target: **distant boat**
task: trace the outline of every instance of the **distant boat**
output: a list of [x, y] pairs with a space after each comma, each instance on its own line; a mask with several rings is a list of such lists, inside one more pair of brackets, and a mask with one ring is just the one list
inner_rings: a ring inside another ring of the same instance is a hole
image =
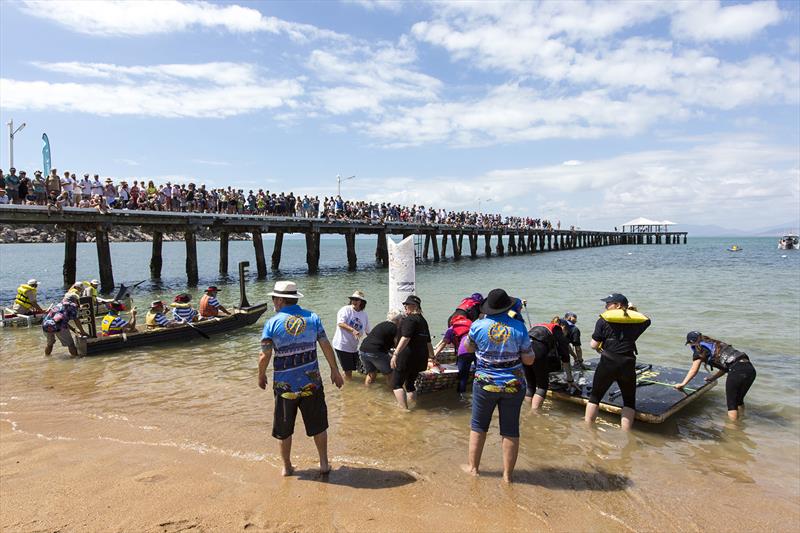
[[797, 250], [799, 246], [798, 236], [793, 234], [788, 234], [783, 236], [780, 240], [778, 244], [778, 249], [785, 250]]
[[727, 247], [727, 251], [732, 252], [738, 252], [742, 251], [742, 248], [738, 245], [735, 244], [728, 248]]

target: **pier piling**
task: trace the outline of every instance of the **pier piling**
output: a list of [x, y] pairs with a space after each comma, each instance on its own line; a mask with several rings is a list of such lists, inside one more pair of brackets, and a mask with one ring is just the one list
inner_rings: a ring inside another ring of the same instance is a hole
[[162, 254], [163, 233], [159, 231], [153, 231], [153, 239], [151, 247], [150, 274], [151, 279], [160, 279], [163, 261]]
[[196, 240], [196, 233], [192, 230], [184, 231], [184, 235], [186, 250], [186, 257], [185, 264], [188, 286], [196, 286], [199, 280], [198, 273], [198, 266]]
[[99, 228], [95, 230], [96, 240], [96, 244], [101, 286], [99, 291], [103, 294], [107, 294], [112, 292], [115, 286], [114, 282], [109, 240], [108, 233], [108, 229], [103, 228]]
[[496, 252], [499, 257], [503, 257], [505, 252], [503, 240], [503, 234], [498, 232], [497, 237], [498, 241], [496, 247]]
[[278, 271], [281, 259], [283, 239], [284, 235], [284, 231], [277, 231], [275, 234], [275, 238], [272, 256], [271, 257], [271, 267], [273, 271]]
[[67, 228], [65, 236], [65, 253], [62, 273], [63, 277], [64, 287], [68, 287], [75, 283], [76, 279], [77, 255], [77, 231]]
[[252, 230], [252, 242], [253, 242], [256, 259], [257, 273], [257, 279], [265, 279], [267, 276], [267, 271], [263, 241], [263, 237], [261, 231], [257, 230]]
[[228, 261], [229, 241], [229, 232], [223, 230], [220, 234], [220, 242], [219, 265], [219, 273], [222, 275], [226, 275], [228, 272], [229, 260]]
[[485, 252], [485, 257], [489, 258], [492, 254], [491, 239], [491, 234], [485, 234], [484, 237], [485, 243], [484, 254]]
[[306, 254], [307, 265], [309, 274], [315, 274], [319, 272], [320, 244], [320, 233], [317, 231], [310, 231], [305, 234], [306, 246], [307, 249]]
[[353, 271], [357, 270], [357, 257], [355, 245], [355, 239], [356, 235], [354, 230], [345, 233], [345, 237], [347, 252], [348, 270]]
[[440, 255], [439, 251], [437, 235], [434, 233], [432, 234], [431, 235], [431, 243], [433, 250], [433, 261], [435, 262], [439, 262], [440, 260]]

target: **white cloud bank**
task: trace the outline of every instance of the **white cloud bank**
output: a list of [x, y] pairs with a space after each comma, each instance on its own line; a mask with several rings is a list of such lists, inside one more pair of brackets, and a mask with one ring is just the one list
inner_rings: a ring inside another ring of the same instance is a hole
[[271, 80], [260, 77], [257, 68], [248, 64], [222, 63], [153, 65], [147, 66], [122, 66], [110, 64], [69, 62], [65, 63], [36, 63], [39, 67], [49, 71], [110, 81], [109, 83], [78, 83], [0, 79], [0, 105], [5, 108], [38, 110], [47, 109], [68, 112], [82, 112], [100, 115], [137, 115], [163, 117], [224, 117], [270, 109], [294, 106], [305, 90], [297, 80]]
[[21, 7], [27, 14], [57, 23], [72, 31], [97, 36], [137, 36], [187, 31], [194, 28], [223, 29], [233, 33], [245, 33], [264, 32], [275, 34], [284, 34], [297, 41], [321, 38], [341, 38], [339, 34], [310, 25], [290, 22], [274, 17], [262, 15], [257, 9], [234, 4], [218, 5], [203, 1], [193, 2], [174, 0], [104, 0], [73, 0], [63, 1], [41, 0], [24, 0]]

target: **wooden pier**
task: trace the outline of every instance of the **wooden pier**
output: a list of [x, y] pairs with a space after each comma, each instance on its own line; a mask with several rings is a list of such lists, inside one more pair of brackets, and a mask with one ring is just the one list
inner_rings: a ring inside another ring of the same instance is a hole
[[[0, 206], [0, 223], [6, 226], [27, 227], [38, 225], [52, 225], [65, 232], [63, 280], [66, 287], [76, 281], [78, 231], [95, 234], [102, 293], [110, 293], [114, 287], [112, 260], [108, 235], [112, 227], [138, 226], [152, 235], [150, 278], [159, 279], [163, 262], [162, 253], [163, 233], [168, 232], [183, 232], [186, 249], [186, 273], [189, 286], [198, 283], [198, 263], [196, 235], [199, 230], [210, 230], [218, 236], [220, 245], [219, 272], [227, 275], [229, 238], [230, 233], [248, 233], [252, 235], [257, 276], [262, 279], [267, 277], [267, 266], [263, 241], [263, 234], [275, 234], [271, 261], [272, 270], [279, 270], [284, 235], [293, 233], [305, 235], [307, 271], [313, 274], [319, 271], [321, 234], [339, 234], [344, 236], [349, 270], [355, 270], [357, 265], [356, 236], [360, 234], [376, 235], [375, 262], [382, 267], [388, 267], [387, 235], [425, 236], [420, 260], [438, 262], [448, 258], [448, 240], [452, 260], [461, 260], [466, 251], [471, 259], [479, 258], [479, 238], [484, 237], [483, 257], [529, 254], [570, 249], [629, 244], [686, 244], [687, 232], [609, 232], [585, 230], [564, 230], [464, 227], [396, 222], [372, 223], [361, 221], [327, 221], [316, 218], [276, 217], [144, 211], [111, 211], [105, 215], [95, 210], [71, 208], [49, 214], [44, 206]], [[463, 248], [465, 237], [469, 249]]]

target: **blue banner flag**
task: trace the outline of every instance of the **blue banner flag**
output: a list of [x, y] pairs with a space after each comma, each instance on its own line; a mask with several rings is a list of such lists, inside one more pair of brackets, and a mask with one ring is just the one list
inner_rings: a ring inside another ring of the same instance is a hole
[[43, 172], [45, 177], [50, 174], [51, 164], [51, 156], [50, 145], [48, 137], [46, 133], [43, 133], [42, 137], [43, 145], [42, 149], [43, 163]]

